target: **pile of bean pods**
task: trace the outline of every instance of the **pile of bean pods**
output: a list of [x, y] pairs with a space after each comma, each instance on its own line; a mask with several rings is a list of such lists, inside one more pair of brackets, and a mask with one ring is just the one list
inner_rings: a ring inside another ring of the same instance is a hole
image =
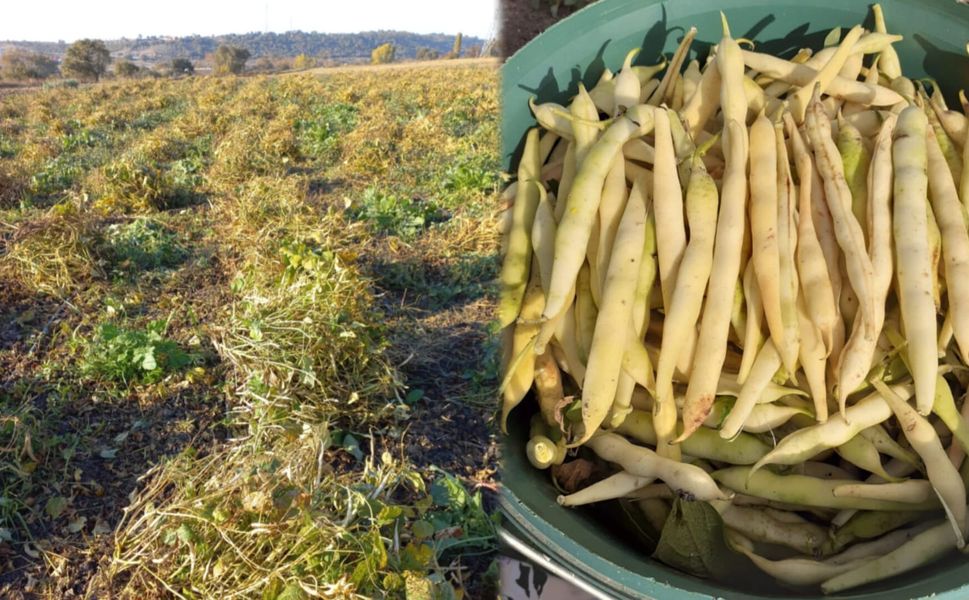
[[729, 546], [784, 584], [836, 592], [917, 568], [966, 544], [969, 406], [963, 395], [969, 381], [969, 146], [965, 94], [962, 112], [949, 109], [935, 82], [906, 79], [879, 6], [873, 6], [875, 31], [834, 29], [821, 49], [803, 49], [789, 60], [758, 52], [752, 43], [732, 38], [724, 16], [722, 38], [704, 61], [685, 62], [697, 30], [687, 31], [672, 58], [651, 66], [634, 66], [634, 49], [616, 74], [607, 70], [591, 90], [581, 86], [568, 105], [530, 103], [538, 125], [526, 133], [515, 181], [505, 190], [506, 214], [499, 316], [503, 337], [502, 426], [532, 388], [538, 405], [526, 451], [538, 469], [569, 461], [583, 445], [614, 469], [614, 474], [558, 499], [566, 507], [617, 498], [635, 498], [646, 517], [661, 527], [674, 497], [710, 502], [724, 520]]

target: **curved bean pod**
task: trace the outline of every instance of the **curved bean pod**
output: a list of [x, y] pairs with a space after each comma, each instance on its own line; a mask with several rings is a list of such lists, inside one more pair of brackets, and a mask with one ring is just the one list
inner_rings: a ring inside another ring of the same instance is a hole
[[917, 535], [894, 550], [882, 556], [849, 571], [836, 576], [822, 583], [822, 591], [827, 594], [845, 590], [907, 572], [924, 564], [930, 563], [943, 556], [956, 546], [957, 539], [947, 522], [943, 522]]
[[731, 496], [721, 491], [708, 473], [699, 467], [664, 458], [649, 449], [633, 445], [620, 436], [606, 433], [594, 437], [585, 444], [604, 460], [619, 464], [628, 473], [642, 477], [654, 477], [661, 480], [675, 490], [686, 493], [698, 500], [726, 500]]
[[[769, 451], [770, 447], [755, 436], [745, 433], [741, 433], [730, 441], [722, 440], [715, 430], [707, 427], [701, 427], [681, 444], [683, 452], [693, 457], [739, 465], [749, 465], [755, 462]], [[624, 435], [644, 444], [655, 446], [657, 442], [657, 436], [652, 415], [645, 410], [633, 410], [614, 432]]]

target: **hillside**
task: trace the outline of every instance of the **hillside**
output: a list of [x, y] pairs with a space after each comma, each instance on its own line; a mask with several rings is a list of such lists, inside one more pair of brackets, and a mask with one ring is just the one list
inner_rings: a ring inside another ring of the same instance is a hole
[[[247, 48], [254, 58], [266, 56], [293, 56], [301, 54], [339, 62], [352, 62], [358, 59], [369, 59], [371, 50], [380, 44], [391, 42], [397, 45], [397, 58], [414, 58], [419, 48], [426, 47], [444, 54], [451, 50], [454, 39], [452, 34], [420, 34], [398, 31], [378, 31], [344, 34], [292, 31], [284, 33], [258, 32], [212, 36], [197, 36], [177, 37], [157, 36], [107, 40], [106, 44], [116, 58], [122, 57], [142, 63], [155, 63], [168, 61], [174, 58], [202, 59], [223, 43]], [[0, 41], [0, 53], [6, 48], [17, 47], [57, 57], [64, 56], [68, 43], [59, 42]], [[483, 46], [486, 40], [466, 36], [462, 47]]]

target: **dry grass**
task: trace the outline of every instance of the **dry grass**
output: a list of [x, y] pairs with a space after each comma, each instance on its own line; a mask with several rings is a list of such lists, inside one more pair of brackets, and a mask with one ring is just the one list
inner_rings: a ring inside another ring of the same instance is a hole
[[[426, 488], [421, 476], [387, 452], [366, 458], [362, 470], [340, 474], [332, 464], [336, 454], [327, 424], [305, 425], [264, 448], [251, 443], [237, 444], [202, 459], [180, 456], [152, 475], [150, 482], [119, 526], [116, 538], [116, 555], [102, 582], [123, 598], [171, 596], [209, 598], [368, 598], [386, 594], [402, 596], [409, 580], [425, 581], [427, 565], [454, 544], [414, 526], [418, 521], [433, 530], [432, 519], [453, 519], [467, 514], [478, 528], [469, 535], [487, 535], [487, 519], [470, 498], [456, 496], [453, 507], [434, 490]], [[438, 565], [439, 573], [461, 579], [461, 568]], [[463, 542], [470, 550], [488, 541], [470, 537]], [[192, 490], [171, 498], [172, 489]]]
[[58, 297], [63, 297], [98, 275], [101, 271], [94, 254], [97, 234], [96, 221], [91, 217], [69, 206], [57, 206], [42, 217], [32, 221], [26, 221], [19, 224], [6, 244], [8, 249], [0, 256], [0, 273], [22, 283], [29, 289]]
[[332, 239], [337, 224], [330, 217], [299, 238], [268, 247], [277, 250], [273, 260], [258, 254], [243, 266], [234, 284], [240, 298], [230, 307], [226, 324], [220, 328], [216, 347], [225, 362], [232, 367], [241, 385], [250, 386], [255, 382], [296, 398], [309, 396], [333, 404], [332, 415], [352, 415], [354, 398], [362, 396], [369, 401], [360, 403], [364, 410], [375, 406], [374, 399], [394, 398], [398, 385], [393, 371], [382, 355], [385, 345], [381, 330], [372, 320], [372, 298], [367, 281], [361, 278], [355, 266], [334, 253]]

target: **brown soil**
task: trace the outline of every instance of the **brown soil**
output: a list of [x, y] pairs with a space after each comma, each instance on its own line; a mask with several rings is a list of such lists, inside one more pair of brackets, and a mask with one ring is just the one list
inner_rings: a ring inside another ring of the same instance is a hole
[[[189, 448], [201, 453], [226, 438], [221, 419], [227, 409], [215, 373], [198, 382], [148, 387], [133, 385], [118, 390], [90, 380], [82, 389], [58, 384], [72, 358], [62, 342], [64, 327], [82, 337], [89, 335], [92, 327], [85, 315], [97, 314], [110, 288], [105, 281], [95, 281], [63, 300], [31, 292], [13, 280], [0, 282], [0, 402], [13, 397], [14, 390], [27, 389], [23, 394], [44, 443], [38, 443], [36, 468], [40, 474], [27, 501], [34, 503], [26, 522], [30, 538], [29, 544], [10, 544], [0, 540], [0, 598], [13, 600], [41, 598], [84, 598], [91, 579], [112, 554], [112, 533], [144, 474], [152, 466]], [[133, 286], [147, 297], [168, 298], [194, 308], [197, 318], [210, 319], [227, 303], [228, 281], [217, 260], [209, 268], [183, 269], [163, 283], [144, 280]], [[52, 519], [45, 518], [45, 500], [56, 496], [68, 499], [62, 514]], [[185, 336], [184, 310], [173, 315], [170, 325], [171, 336]], [[170, 313], [148, 301], [143, 318], [167, 317]], [[202, 355], [202, 367], [212, 370], [211, 349], [203, 347], [197, 351]], [[199, 246], [192, 259], [208, 258], [211, 249]], [[43, 365], [50, 365], [48, 380], [37, 376]], [[45, 561], [30, 558], [42, 551]]]
[[557, 22], [575, 12], [579, 8], [560, 6], [554, 17], [548, 2], [540, 2], [536, 8], [533, 0], [501, 0], [500, 4], [501, 8], [499, 38], [499, 51], [501, 56], [509, 57], [535, 37]]
[[[386, 318], [386, 330], [389, 340], [388, 357], [397, 365], [410, 391], [420, 390], [422, 396], [411, 403], [414, 418], [410, 419], [400, 448], [412, 463], [423, 469], [438, 468], [462, 478], [469, 490], [482, 492], [486, 510], [496, 510], [498, 483], [498, 433], [495, 420], [494, 391], [498, 386], [497, 375], [491, 360], [496, 351], [496, 334], [489, 328], [495, 309], [494, 291], [487, 283], [496, 277], [497, 261], [493, 263], [491, 272], [481, 277], [483, 286], [457, 289], [449, 286], [448, 270], [455, 264], [445, 256], [462, 245], [460, 233], [454, 238], [427, 237], [405, 246], [377, 237], [370, 241], [373, 246], [365, 261], [366, 271], [373, 277], [379, 303]], [[492, 552], [465, 556], [460, 560], [468, 598], [495, 598], [489, 578], [484, 575], [493, 559]], [[491, 248], [489, 238], [476, 233], [465, 249], [472, 252]], [[494, 227], [494, 223], [485, 221], [480, 227]], [[401, 269], [403, 265], [407, 276], [402, 279]]]

